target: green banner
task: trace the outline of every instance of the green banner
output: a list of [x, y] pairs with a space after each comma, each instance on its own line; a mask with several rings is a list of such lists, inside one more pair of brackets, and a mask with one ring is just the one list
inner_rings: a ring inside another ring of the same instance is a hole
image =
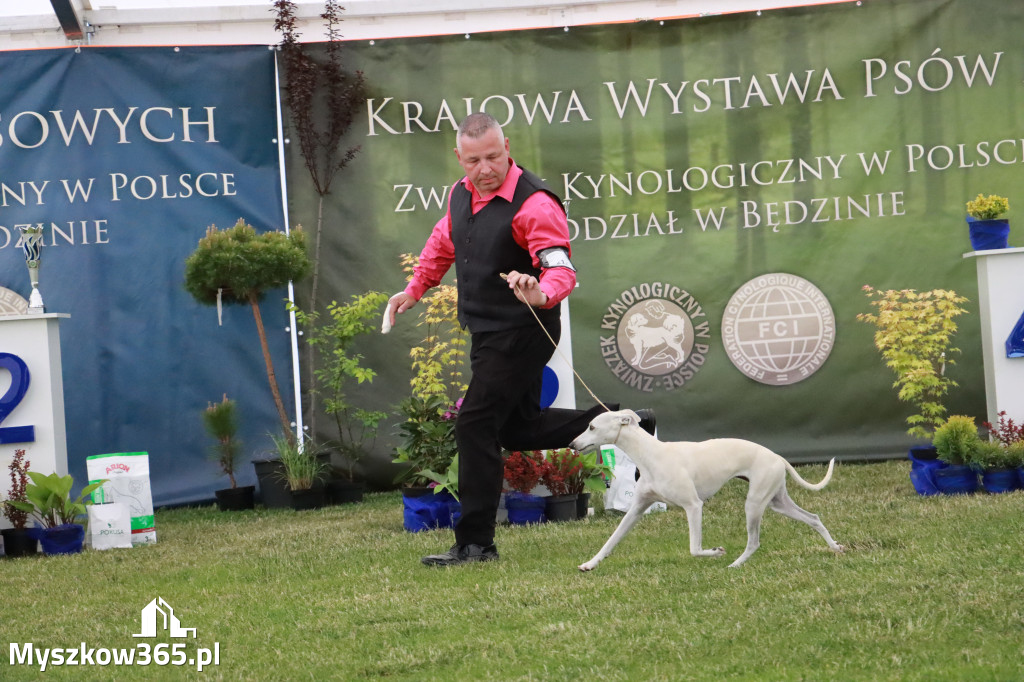
[[[678, 20], [353, 43], [346, 48], [347, 67], [364, 71], [370, 97], [350, 136], [362, 148], [326, 200], [320, 300], [325, 301], [374, 288], [394, 293], [404, 286], [398, 254], [418, 252], [445, 205], [449, 186], [462, 175], [453, 153], [455, 125], [470, 111], [486, 110], [503, 123], [514, 160], [543, 177], [567, 202], [580, 285], [570, 298], [574, 365], [601, 399], [657, 409], [662, 438], [694, 440], [730, 436], [754, 439], [795, 460], [832, 456], [873, 457], [906, 453], [909, 407], [897, 402], [891, 376], [872, 344], [873, 329], [855, 318], [870, 308], [861, 288], [951, 288], [971, 299], [955, 343], [964, 351], [947, 371], [961, 384], [949, 398], [951, 413], [985, 414], [975, 264], [961, 255], [970, 251], [963, 203], [980, 193], [1013, 196], [1024, 180], [1024, 144], [1019, 115], [1024, 66], [1019, 49], [1024, 13], [1002, 0], [898, 0], [884, 3], [854, 3]], [[408, 348], [417, 337], [409, 318], [365, 352], [380, 376], [364, 399], [386, 409], [408, 394]], [[294, 143], [289, 161], [293, 223], [315, 224], [317, 200]], [[577, 386], [580, 404], [590, 400]]]

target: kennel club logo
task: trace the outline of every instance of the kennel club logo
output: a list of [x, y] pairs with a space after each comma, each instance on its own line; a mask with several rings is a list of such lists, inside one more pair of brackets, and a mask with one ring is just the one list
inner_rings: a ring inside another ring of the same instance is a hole
[[771, 273], [754, 278], [742, 285], [730, 299], [722, 319], [722, 336], [727, 355], [734, 366], [750, 378], [767, 385], [789, 385], [803, 380], [815, 373], [827, 359], [834, 345], [836, 328], [834, 312], [827, 298], [814, 284], [798, 276], [784, 273]]
[[688, 291], [668, 283], [655, 282], [636, 285], [622, 292], [607, 309], [602, 319], [601, 352], [606, 365], [624, 383], [645, 393], [660, 389], [668, 391], [678, 388], [694, 377], [701, 367], [710, 348], [710, 327], [702, 306]]
[[13, 291], [4, 287], [0, 287], [0, 316], [7, 315], [23, 315], [27, 313], [28, 301]]

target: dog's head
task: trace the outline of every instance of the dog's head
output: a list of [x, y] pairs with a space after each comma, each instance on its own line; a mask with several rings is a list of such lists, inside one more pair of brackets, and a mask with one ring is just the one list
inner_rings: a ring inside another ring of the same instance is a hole
[[638, 426], [640, 419], [638, 415], [629, 409], [612, 412], [604, 412], [593, 419], [586, 430], [569, 444], [573, 449], [583, 452], [592, 451], [604, 445], [614, 445], [617, 441], [622, 430], [634, 426]]

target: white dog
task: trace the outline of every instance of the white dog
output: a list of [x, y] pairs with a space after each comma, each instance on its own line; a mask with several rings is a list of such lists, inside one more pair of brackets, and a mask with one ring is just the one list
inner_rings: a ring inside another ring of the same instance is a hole
[[724, 548], [706, 549], [702, 547], [702, 504], [713, 495], [732, 477], [745, 477], [750, 481], [745, 506], [748, 538], [745, 550], [729, 567], [739, 567], [758, 549], [761, 519], [767, 507], [791, 518], [804, 522], [817, 531], [835, 552], [843, 552], [844, 548], [835, 542], [817, 516], [802, 509], [791, 500], [786, 489], [786, 471], [802, 486], [810, 490], [820, 490], [830, 482], [835, 462], [833, 458], [823, 480], [815, 485], [804, 480], [786, 460], [764, 447], [752, 442], [738, 439], [715, 439], [702, 442], [679, 442], [663, 443], [640, 428], [638, 415], [630, 410], [604, 413], [594, 418], [587, 430], [575, 439], [571, 445], [576, 450], [587, 451], [605, 444], [615, 444], [633, 459], [641, 473], [632, 505], [608, 541], [591, 560], [579, 566], [582, 571], [592, 570], [606, 557], [637, 522], [652, 503], [659, 501], [683, 507], [688, 521], [691, 556], [724, 556]]

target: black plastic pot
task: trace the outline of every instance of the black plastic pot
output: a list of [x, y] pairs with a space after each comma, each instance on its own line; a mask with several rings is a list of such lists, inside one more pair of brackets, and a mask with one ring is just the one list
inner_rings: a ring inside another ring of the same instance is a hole
[[30, 534], [30, 530], [26, 528], [11, 528], [0, 531], [3, 538], [5, 555], [11, 558], [36, 555], [38, 552], [38, 540]]
[[545, 516], [549, 522], [572, 521], [578, 519], [576, 507], [578, 494], [567, 494], [547, 497], [545, 503]]
[[365, 487], [364, 483], [351, 481], [344, 479], [332, 479], [328, 481], [326, 490], [327, 496], [327, 503], [335, 505], [362, 502]]
[[262, 504], [268, 508], [291, 508], [291, 496], [284, 477], [284, 466], [280, 459], [268, 459], [266, 460], [254, 460], [253, 464], [256, 474]]
[[578, 519], [585, 519], [588, 515], [589, 505], [591, 496], [590, 492], [578, 493], [576, 504], [576, 514]]
[[300, 511], [305, 510], [318, 509], [324, 506], [325, 500], [325, 490], [323, 487], [316, 486], [306, 489], [289, 491], [290, 501], [289, 506], [294, 510]]
[[216, 500], [220, 511], [233, 511], [250, 510], [254, 508], [254, 498], [255, 486], [243, 486], [245, 487], [228, 488], [215, 491]]

